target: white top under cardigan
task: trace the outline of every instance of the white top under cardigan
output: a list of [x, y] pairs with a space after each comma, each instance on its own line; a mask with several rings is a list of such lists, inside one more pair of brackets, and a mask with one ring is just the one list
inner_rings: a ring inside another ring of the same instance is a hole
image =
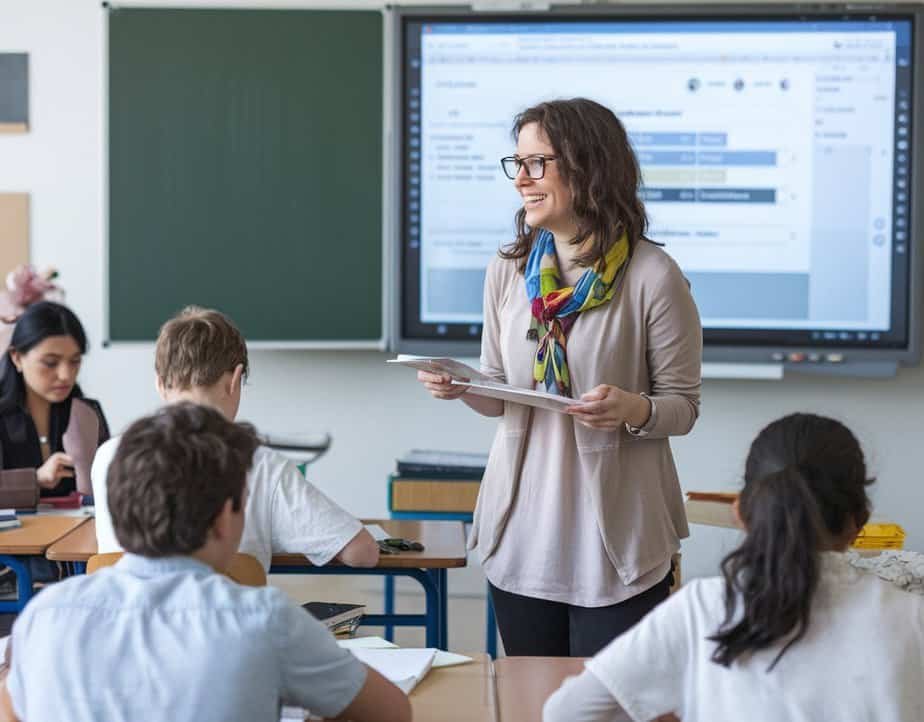
[[[850, 566], [846, 553], [821, 553], [821, 578], [811, 610], [810, 624], [805, 637], [792, 645], [770, 672], [766, 671], [783, 644], [737, 659], [728, 669], [709, 660], [717, 644], [708, 640], [724, 620], [724, 579], [714, 578], [691, 581], [587, 663], [587, 671], [578, 680], [571, 680], [547, 702], [545, 722], [601, 722], [628, 718], [641, 722], [672, 712], [684, 722], [834, 722], [908, 722], [924, 719], [924, 599]], [[597, 679], [609, 692], [610, 705], [594, 697], [588, 676]]]
[[[588, 607], [599, 607], [622, 601], [654, 585], [666, 576], [671, 555], [679, 549], [679, 539], [688, 534], [681, 492], [667, 437], [689, 432], [698, 416], [702, 338], [699, 318], [688, 285], [676, 263], [661, 248], [644, 241], [636, 247], [613, 300], [580, 314], [570, 331], [566, 348], [574, 398], [602, 383], [633, 392], [650, 394], [657, 406], [657, 416], [645, 437], [635, 437], [625, 430], [601, 431], [578, 425], [570, 417], [507, 402], [491, 450], [474, 517], [470, 546], [476, 548], [491, 582], [505, 591]], [[533, 388], [532, 372], [536, 341], [527, 339], [531, 308], [515, 261], [494, 258], [486, 274], [481, 369], [491, 377], [525, 388]]]

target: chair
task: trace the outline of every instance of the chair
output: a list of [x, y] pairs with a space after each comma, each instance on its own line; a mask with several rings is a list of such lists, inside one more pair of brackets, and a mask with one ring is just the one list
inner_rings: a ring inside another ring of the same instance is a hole
[[[258, 587], [267, 585], [266, 572], [256, 558], [248, 554], [236, 553], [232, 559], [229, 569], [224, 574], [240, 585]], [[122, 557], [121, 551], [112, 553], [98, 554], [91, 556], [87, 562], [86, 570], [87, 574], [91, 574], [101, 568], [113, 565]]]

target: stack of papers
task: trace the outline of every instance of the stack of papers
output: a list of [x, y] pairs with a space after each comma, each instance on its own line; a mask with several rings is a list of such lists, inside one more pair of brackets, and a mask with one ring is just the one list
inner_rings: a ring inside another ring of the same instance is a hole
[[17, 518], [15, 509], [2, 509], [0, 512], [0, 530], [7, 529], [17, 528], [22, 526], [21, 521]]
[[[407, 694], [425, 677], [429, 669], [464, 664], [472, 662], [472, 658], [462, 655], [429, 648], [425, 649], [401, 649], [395, 644], [380, 637], [372, 636], [350, 639], [338, 640], [338, 645], [349, 650], [361, 661], [377, 671], [395, 684]], [[289, 722], [319, 719], [310, 715], [308, 711], [298, 707], [284, 706], [281, 710], [280, 722]]]
[[450, 358], [401, 355], [386, 362], [393, 363], [436, 373], [444, 373], [450, 376], [453, 384], [469, 386], [469, 393], [563, 413], [567, 407], [582, 405], [580, 400], [541, 391], [526, 389], [495, 381], [486, 375], [459, 361]]

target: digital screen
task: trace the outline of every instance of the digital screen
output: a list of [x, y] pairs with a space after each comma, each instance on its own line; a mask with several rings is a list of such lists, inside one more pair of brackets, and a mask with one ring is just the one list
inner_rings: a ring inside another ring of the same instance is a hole
[[701, 315], [707, 344], [903, 347], [908, 341], [912, 150], [912, 23], [909, 18], [779, 19], [559, 18], [544, 20], [434, 17], [405, 18], [403, 29], [402, 117], [403, 121], [401, 227], [402, 261], [401, 334], [408, 339], [476, 339], [480, 336], [484, 274], [489, 260], [515, 237], [513, 220], [521, 200], [498, 162], [516, 149], [510, 130], [515, 114], [546, 99], [588, 97], [612, 109], [625, 125], [642, 170], [644, 199], [650, 222], [648, 235], [676, 259], [689, 281]]

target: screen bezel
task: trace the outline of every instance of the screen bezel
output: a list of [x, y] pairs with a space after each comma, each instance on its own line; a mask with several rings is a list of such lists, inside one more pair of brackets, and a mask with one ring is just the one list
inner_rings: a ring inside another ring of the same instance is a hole
[[[405, 72], [409, 26], [413, 23], [436, 22], [585, 22], [589, 20], [638, 22], [665, 21], [810, 21], [903, 20], [911, 23], [913, 61], [911, 85], [918, 81], [916, 69], [924, 59], [924, 21], [924, 6], [881, 5], [858, 8], [842, 5], [817, 6], [717, 5], [696, 7], [668, 5], [624, 5], [603, 7], [561, 6], [542, 13], [478, 13], [462, 7], [408, 7], [396, 9], [395, 76], [393, 125], [398, 141], [393, 145], [397, 206], [393, 213], [395, 247], [396, 297], [393, 305], [392, 346], [400, 352], [477, 357], [480, 347], [480, 323], [475, 335], [471, 324], [447, 324], [444, 334], [435, 333], [436, 324], [419, 323], [419, 258], [408, 255], [407, 115], [402, 112], [408, 97], [409, 80]], [[916, 166], [924, 160], [922, 126], [923, 92], [911, 94], [911, 130], [912, 152], [909, 175], [909, 213], [907, 261], [903, 270], [905, 301], [893, 293], [893, 330], [880, 341], [810, 338], [814, 330], [704, 329], [704, 359], [715, 361], [778, 361], [795, 353], [826, 357], [836, 353], [857, 361], [887, 360], [909, 364], [919, 361], [921, 348], [922, 252], [916, 243], [924, 204]]]

